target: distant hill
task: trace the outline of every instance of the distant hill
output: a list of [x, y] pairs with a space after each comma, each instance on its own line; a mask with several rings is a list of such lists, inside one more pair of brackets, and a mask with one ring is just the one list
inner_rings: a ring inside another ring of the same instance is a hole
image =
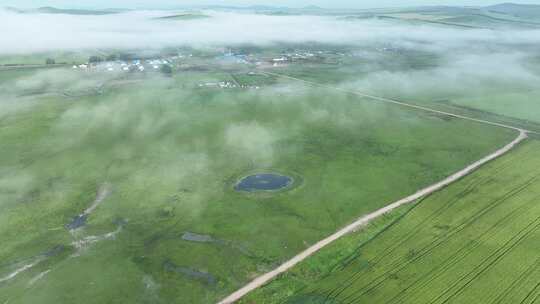
[[103, 15], [114, 14], [120, 12], [120, 10], [95, 10], [73, 9], [63, 9], [52, 7], [43, 7], [32, 9], [21, 9], [13, 7], [6, 7], [3, 9], [13, 12], [24, 14], [57, 14], [80, 15]]
[[298, 13], [304, 11], [326, 10], [316, 6], [307, 6], [303, 8], [292, 8], [284, 6], [274, 6], [262, 5], [240, 6], [222, 6], [210, 5], [208, 6], [201, 6], [202, 9], [220, 10], [243, 11], [247, 11], [263, 13], [272, 14], [276, 13], [277, 14], [284, 13], [282, 14]]
[[5, 10], [11, 12], [18, 13], [22, 13], [25, 11], [14, 7], [5, 6], [7, 7], [2, 8]]
[[59, 14], [80, 15], [104, 15], [117, 13], [116, 11], [102, 10], [93, 10], [71, 9], [62, 9], [51, 7], [41, 7], [37, 9], [34, 11], [38, 13], [53, 14]]
[[309, 10], [323, 10], [325, 9], [318, 6], [314, 5], [309, 5], [311, 6], [307, 6], [302, 9]]
[[510, 15], [517, 17], [526, 18], [540, 18], [540, 5], [530, 5], [510, 3], [501, 4], [485, 7], [486, 10], [493, 12]]
[[421, 13], [428, 14], [432, 13], [452, 15], [459, 15], [468, 14], [479, 9], [475, 8], [468, 7], [452, 6], [422, 6], [420, 7], [413, 7], [397, 9], [390, 9], [395, 12], [404, 13]]
[[157, 20], [189, 20], [206, 19], [211, 18], [211, 16], [199, 13], [182, 13], [184, 14], [179, 14], [167, 16], [160, 17], [154, 18]]
[[494, 29], [499, 28], [540, 28], [540, 23], [535, 23], [531, 21], [527, 22], [528, 21], [511, 20], [492, 17], [487, 15], [475, 14], [470, 14], [470, 15], [454, 17], [446, 18], [438, 20], [441, 22], [456, 24], [460, 24], [479, 27], [485, 27]]
[[272, 6], [258, 5], [254, 5], [250, 6], [244, 8], [246, 9], [251, 10], [280, 10], [289, 9], [286, 7], [276, 7]]

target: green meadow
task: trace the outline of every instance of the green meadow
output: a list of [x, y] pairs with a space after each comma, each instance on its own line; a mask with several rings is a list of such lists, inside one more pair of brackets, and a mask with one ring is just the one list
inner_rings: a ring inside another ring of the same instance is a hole
[[[482, 7], [429, 7], [358, 10], [254, 6], [242, 9], [225, 5], [202, 11], [107, 9], [97, 11], [46, 7], [35, 9], [4, 8], [0, 11], [5, 31], [0, 56], [0, 304], [113, 303], [168, 304], [212, 304], [362, 216], [439, 181], [504, 146], [519, 135], [512, 130], [364, 98], [358, 92], [540, 132], [540, 64], [538, 31], [540, 6], [507, 4]], [[534, 303], [540, 296], [538, 286], [539, 168], [540, 134], [530, 134], [530, 138], [515, 150], [441, 191], [380, 217], [361, 230], [344, 237], [241, 301], [246, 304], [455, 303]], [[268, 191], [241, 191], [255, 184]]]
[[[216, 69], [212, 70], [181, 70], [168, 77], [150, 73], [135, 75], [53, 69], [29, 71], [0, 71], [2, 94], [0, 128], [0, 303], [212, 303], [365, 213], [372, 211], [443, 178], [504, 145], [516, 136], [515, 132], [446, 117], [408, 110], [325, 89], [307, 87], [292, 81], [249, 75], [246, 70]], [[242, 193], [232, 189], [238, 180], [247, 174], [274, 171], [294, 177], [296, 183], [287, 191], [263, 193]], [[238, 88], [223, 89], [200, 85], [216, 81], [235, 81], [260, 88]], [[69, 229], [75, 217], [86, 211], [86, 223], [77, 229]]]
[[530, 140], [511, 153], [495, 161], [453, 185], [418, 202], [412, 207], [407, 207], [376, 221], [364, 230], [350, 235], [338, 241], [264, 287], [247, 296], [241, 303], [327, 303], [533, 303], [539, 298], [538, 281], [540, 274], [540, 264], [538, 259], [540, 218], [540, 188], [538, 183], [540, 159], [538, 152], [540, 144], [537, 140]]

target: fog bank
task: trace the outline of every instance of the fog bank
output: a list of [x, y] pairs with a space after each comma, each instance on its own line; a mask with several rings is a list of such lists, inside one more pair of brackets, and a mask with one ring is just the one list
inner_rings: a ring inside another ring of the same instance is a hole
[[203, 12], [212, 18], [175, 20], [155, 19], [174, 13], [162, 11], [135, 11], [112, 15], [92, 16], [49, 14], [20, 14], [9, 11], [0, 10], [0, 33], [0, 54], [25, 53], [56, 50], [70, 50], [104, 48], [158, 48], [183, 45], [195, 46], [247, 44], [267, 44], [279, 42], [293, 43], [312, 42], [340, 44], [344, 43], [361, 45], [374, 42], [401, 43], [405, 45], [420, 44], [426, 47], [439, 49], [453, 47], [457, 44], [486, 42], [509, 43], [540, 43], [540, 31], [523, 30], [503, 31], [463, 29], [440, 26], [424, 25], [414, 25], [393, 21], [371, 20], [341, 20], [335, 17], [313, 16], [271, 16], [239, 13]]

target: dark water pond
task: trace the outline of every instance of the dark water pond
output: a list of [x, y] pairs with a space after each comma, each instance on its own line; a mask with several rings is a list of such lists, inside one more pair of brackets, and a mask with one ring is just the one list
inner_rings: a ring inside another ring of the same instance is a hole
[[234, 188], [235, 190], [248, 192], [277, 190], [285, 188], [291, 185], [294, 180], [290, 177], [273, 173], [264, 173], [252, 175], [245, 177], [238, 182]]

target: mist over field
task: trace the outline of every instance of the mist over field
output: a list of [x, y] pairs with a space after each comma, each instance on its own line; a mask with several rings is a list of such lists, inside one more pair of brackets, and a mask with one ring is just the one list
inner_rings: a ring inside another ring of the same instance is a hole
[[[532, 53], [515, 51], [511, 52], [491, 52], [485, 50], [480, 52], [449, 54], [439, 54], [445, 58], [438, 66], [430, 69], [397, 71], [381, 71], [362, 76], [357, 80], [344, 85], [350, 89], [359, 88], [372, 92], [388, 94], [395, 96], [410, 96], [417, 97], [423, 94], [429, 94], [443, 96], [450, 96], [469, 93], [481, 94], [490, 92], [498, 88], [538, 89], [538, 84], [540, 80], [540, 74], [532, 70], [528, 61]], [[490, 86], [486, 86], [489, 82]]]
[[[250, 13], [206, 11], [195, 12], [210, 18], [178, 20], [157, 18], [179, 14], [189, 14], [193, 12], [153, 11], [133, 11], [107, 15], [25, 14], [0, 9], [0, 33], [0, 54], [7, 55], [54, 51], [110, 49], [119, 50], [157, 50], [167, 47], [187, 46], [197, 48], [249, 45], [254, 46], [272, 46], [280, 43], [291, 44], [314, 43], [340, 46], [344, 45], [364, 53], [357, 55], [365, 60], [359, 68], [372, 66], [374, 71], [367, 75], [359, 73], [356, 77], [342, 80], [346, 86], [352, 88], [358, 87], [385, 94], [389, 85], [396, 95], [413, 93], [419, 91], [435, 91], [441, 94], [448, 92], [466, 92], [473, 86], [482, 87], [482, 83], [489, 82], [495, 86], [506, 85], [533, 88], [540, 74], [540, 70], [529, 64], [529, 60], [537, 56], [538, 48], [533, 46], [540, 44], [540, 30], [510, 28], [501, 30], [460, 28], [430, 24], [414, 24], [393, 20], [369, 18], [347, 18], [332, 16], [309, 16], [305, 15], [277, 16]], [[389, 69], [383, 65], [389, 60], [371, 48], [382, 46], [397, 49], [423, 51], [437, 59], [431, 67], [422, 69], [399, 70]], [[44, 81], [61, 81], [62, 77], [44, 77], [44, 79], [24, 79], [15, 86], [35, 86], [44, 85]], [[65, 85], [76, 86], [68, 81]]]
[[259, 14], [208, 11], [203, 13], [211, 17], [192, 20], [170, 20], [154, 18], [176, 14], [169, 11], [137, 11], [106, 15], [22, 14], [0, 9], [0, 30], [3, 34], [0, 38], [0, 54], [24, 53], [55, 50], [71, 50], [101, 48], [159, 48], [178, 45], [203, 46], [246, 44], [263, 45], [280, 42], [300, 43], [305, 42], [363, 45], [376, 42], [392, 43], [405, 47], [418, 47], [423, 49], [443, 51], [449, 48], [458, 48], [471, 43], [481, 43], [494, 42], [504, 44], [540, 43], [540, 30], [514, 30], [496, 31], [480, 29], [464, 29], [427, 25], [416, 25], [369, 19], [342, 19], [331, 16], [271, 16]]
[[[266, 13], [246, 11], [127, 11], [102, 15], [44, 8], [28, 11], [12, 9], [0, 10], [0, 257], [0, 303], [20, 304], [31, 303], [213, 303], [321, 240], [345, 225], [444, 178], [511, 142], [516, 136], [515, 129], [493, 126], [504, 123], [540, 131], [540, 26], [519, 24], [499, 29], [450, 25], [405, 18], [348, 14], [294, 15], [295, 11]], [[285, 187], [251, 192], [236, 188], [245, 178], [273, 173], [289, 178]], [[357, 92], [387, 97], [434, 109], [425, 111], [368, 97]], [[347, 249], [321, 265], [334, 265], [354, 251]], [[460, 119], [441, 110], [473, 118]]]
[[[435, 66], [428, 69], [397, 71], [385, 68], [377, 68], [389, 60], [377, 52], [365, 52], [359, 56], [365, 59], [363, 66], [374, 66], [376, 71], [366, 76], [359, 73], [355, 80], [347, 79], [343, 82], [352, 82], [351, 87], [357, 86], [379, 92], [385, 91], [389, 83], [396, 94], [416, 91], [435, 90], [442, 94], [446, 91], [466, 91], [470, 86], [488, 81], [498, 85], [512, 83], [519, 86], [537, 83], [540, 72], [531, 67], [528, 60], [537, 55], [538, 49], [533, 46], [540, 44], [540, 30], [510, 28], [501, 30], [456, 28], [431, 24], [413, 24], [391, 20], [380, 20], [372, 18], [347, 18], [332, 16], [273, 16], [249, 13], [206, 11], [194, 13], [211, 17], [209, 18], [178, 20], [156, 18], [191, 12], [157, 11], [135, 11], [106, 15], [24, 14], [0, 9], [0, 30], [3, 34], [0, 38], [0, 53], [5, 55], [66, 50], [124, 49], [157, 50], [167, 47], [187, 46], [197, 48], [249, 45], [256, 46], [269, 46], [281, 43], [291, 44], [313, 43], [335, 45], [344, 45], [360, 50], [383, 46], [391, 48], [426, 52], [438, 58]], [[39, 80], [25, 81], [26, 86], [39, 85]]]

